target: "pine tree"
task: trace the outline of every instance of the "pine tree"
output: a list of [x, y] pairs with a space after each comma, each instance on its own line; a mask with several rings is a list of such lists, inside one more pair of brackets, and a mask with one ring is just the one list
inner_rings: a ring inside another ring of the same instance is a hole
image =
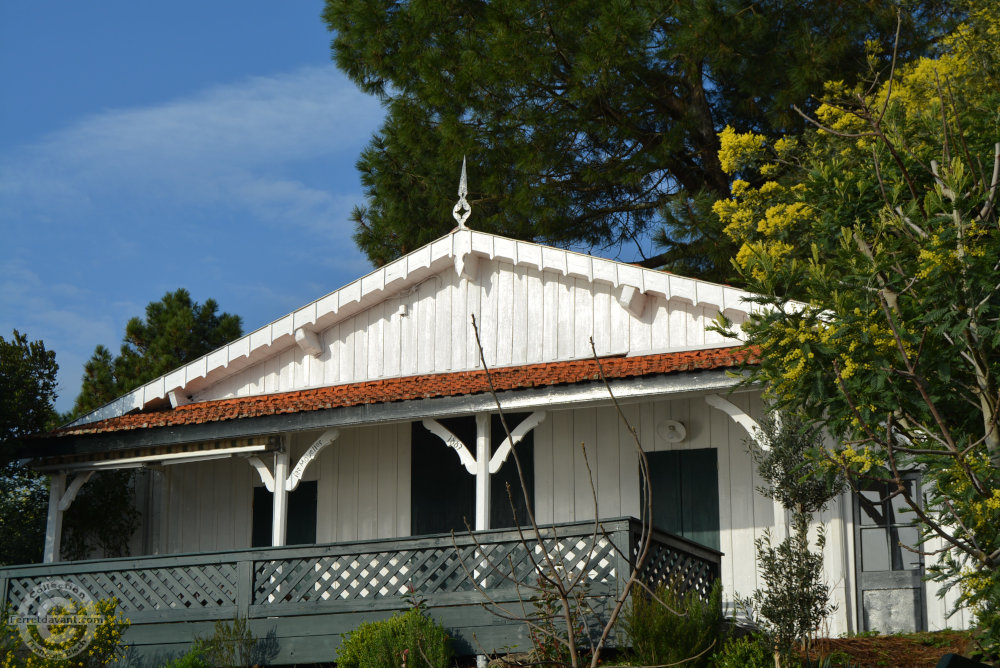
[[134, 317], [128, 322], [119, 355], [113, 357], [106, 347], [98, 344], [94, 353], [85, 365], [81, 391], [75, 402], [73, 415], [80, 416], [147, 382], [205, 354], [242, 335], [241, 317], [227, 313], [218, 314], [218, 304], [210, 298], [203, 305], [193, 301], [188, 291], [183, 288], [166, 294], [161, 300], [147, 304], [145, 318]]
[[[193, 301], [187, 289], [179, 289], [146, 306], [145, 318], [133, 317], [127, 324], [119, 354], [115, 356], [100, 344], [86, 364], [80, 393], [77, 397], [71, 417], [78, 417], [94, 410], [137, 387], [209, 352], [242, 335], [241, 317], [227, 313], [218, 313], [218, 304], [210, 298], [202, 304]], [[139, 516], [135, 508], [135, 479], [133, 470], [99, 472], [84, 486], [65, 516], [63, 554], [72, 560], [86, 558], [97, 550], [106, 556], [127, 556], [130, 539], [138, 525]]]
[[0, 336], [0, 538], [0, 565], [27, 563], [40, 560], [43, 548], [47, 491], [44, 478], [17, 461], [23, 454], [26, 436], [39, 432], [50, 426], [55, 416], [53, 405], [56, 395], [56, 379], [58, 368], [54, 352], [46, 350], [42, 341], [28, 341], [27, 336], [15, 330], [9, 342]]
[[[664, 253], [646, 263], [717, 279], [727, 277], [734, 247], [710, 211], [711, 200], [729, 195], [729, 178], [719, 164], [717, 132], [725, 126], [772, 135], [797, 130], [802, 125], [791, 104], [810, 108], [810, 97], [829, 79], [852, 81], [866, 66], [866, 41], [891, 43], [897, 26], [897, 3], [704, 0], [579, 0], [557, 3], [540, 0], [327, 0], [324, 20], [334, 33], [333, 52], [337, 64], [365, 91], [386, 101], [387, 119], [357, 162], [368, 200], [354, 211], [357, 243], [375, 264], [382, 264], [449, 231], [458, 166], [465, 153], [470, 161], [470, 197], [476, 229], [550, 243], [601, 246], [627, 244], [657, 228]], [[905, 0], [902, 54], [922, 51], [938, 32], [950, 5], [939, 0]]]

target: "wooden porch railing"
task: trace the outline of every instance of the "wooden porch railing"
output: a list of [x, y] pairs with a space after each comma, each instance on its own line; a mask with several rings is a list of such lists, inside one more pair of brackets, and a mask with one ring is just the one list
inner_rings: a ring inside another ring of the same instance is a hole
[[[404, 597], [411, 589], [428, 604], [432, 615], [452, 631], [461, 653], [515, 647], [525, 641], [523, 628], [488, 613], [481, 604], [483, 600], [469, 574], [498, 601], [517, 605], [519, 592], [506, 576], [512, 569], [519, 583], [532, 582], [542, 549], [528, 533], [524, 542], [515, 530], [456, 534], [347, 543], [33, 565], [0, 569], [0, 599], [16, 610], [31, 588], [53, 578], [81, 586], [94, 598], [118, 598], [120, 612], [133, 623], [125, 639], [135, 647], [133, 654], [166, 656], [183, 650], [196, 633], [208, 633], [214, 620], [246, 616], [258, 636], [272, 635], [278, 648], [276, 663], [332, 660], [341, 635], [362, 621], [387, 616], [407, 606]], [[641, 527], [636, 519], [621, 518], [602, 521], [599, 535], [593, 539], [593, 522], [556, 525], [544, 530], [546, 547], [570, 569], [585, 573], [589, 595], [600, 597], [617, 593], [636, 556]], [[720, 571], [720, 553], [670, 534], [654, 531], [652, 548], [641, 573], [647, 582], [674, 581], [705, 595]]]

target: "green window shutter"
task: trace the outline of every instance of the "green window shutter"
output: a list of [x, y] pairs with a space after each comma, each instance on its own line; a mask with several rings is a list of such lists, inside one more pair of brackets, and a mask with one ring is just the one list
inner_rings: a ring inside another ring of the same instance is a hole
[[712, 448], [668, 451], [647, 453], [650, 469], [650, 476], [653, 493], [653, 524], [662, 530], [679, 535], [715, 549], [720, 547], [717, 449]]
[[[527, 508], [513, 452], [491, 479], [490, 527], [494, 529], [509, 528], [527, 524]], [[534, 473], [533, 432], [529, 432], [515, 447], [521, 464], [529, 501], [534, 505]], [[506, 437], [499, 415], [493, 415], [491, 423], [491, 454], [495, 453]], [[505, 415], [508, 427], [512, 431], [531, 413], [514, 413]], [[509, 483], [511, 491], [510, 498], [507, 493]]]

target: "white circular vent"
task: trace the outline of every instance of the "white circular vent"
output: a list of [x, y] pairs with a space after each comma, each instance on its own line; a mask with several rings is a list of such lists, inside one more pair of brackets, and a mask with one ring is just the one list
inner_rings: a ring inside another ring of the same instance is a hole
[[679, 421], [667, 419], [660, 422], [657, 427], [657, 432], [662, 439], [669, 443], [678, 443], [684, 440], [686, 436], [686, 430], [683, 424]]

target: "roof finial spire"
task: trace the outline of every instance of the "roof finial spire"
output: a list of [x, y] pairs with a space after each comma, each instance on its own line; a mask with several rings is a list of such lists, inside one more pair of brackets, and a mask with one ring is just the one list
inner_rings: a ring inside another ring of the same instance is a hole
[[466, 162], [465, 156], [463, 156], [463, 161], [459, 189], [458, 188], [459, 199], [453, 209], [453, 216], [458, 223], [458, 229], [467, 229], [465, 223], [471, 213], [471, 208], [466, 199], [468, 192], [467, 185]]

